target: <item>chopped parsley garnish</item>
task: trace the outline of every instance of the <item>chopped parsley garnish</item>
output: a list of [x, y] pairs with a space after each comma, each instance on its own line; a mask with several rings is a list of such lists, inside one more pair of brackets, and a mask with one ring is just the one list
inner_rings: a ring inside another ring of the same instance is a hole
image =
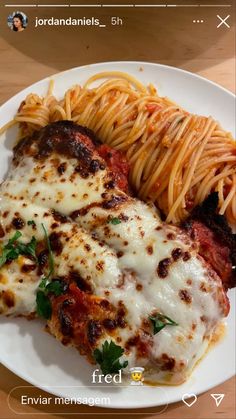
[[1, 267], [8, 261], [14, 260], [18, 258], [20, 256], [18, 255], [30, 256], [35, 260], [37, 260], [36, 251], [36, 247], [37, 243], [35, 237], [32, 237], [30, 242], [26, 244], [19, 241], [18, 240], [22, 235], [20, 231], [16, 231], [14, 235], [2, 249], [2, 252], [0, 256], [0, 267]]
[[44, 291], [45, 295], [48, 295], [48, 293], [52, 293], [57, 296], [61, 295], [63, 292], [63, 285], [61, 281], [59, 280], [54, 280], [56, 281], [49, 282], [44, 278], [43, 278], [39, 285], [40, 290], [43, 291]]
[[103, 343], [102, 348], [102, 350], [98, 349], [94, 349], [93, 355], [97, 363], [99, 364], [103, 374], [105, 375], [119, 372], [120, 369], [125, 368], [127, 367], [128, 363], [128, 361], [124, 361], [122, 364], [119, 359], [123, 354], [124, 353], [124, 349], [118, 345], [117, 345], [112, 341], [108, 342], [107, 340]]
[[20, 252], [20, 254], [32, 256], [36, 261], [37, 259], [36, 250], [37, 242], [35, 237], [33, 236], [28, 244], [23, 244], [25, 243], [18, 242], [18, 248]]
[[121, 223], [121, 220], [119, 218], [115, 217], [114, 218], [110, 218], [108, 221], [108, 223], [110, 223], [114, 225], [117, 225]]
[[[37, 310], [38, 315], [47, 319], [49, 319], [51, 316], [52, 309], [50, 300], [48, 296], [49, 293], [53, 293], [56, 297], [63, 293], [63, 284], [60, 280], [50, 281], [54, 272], [54, 260], [49, 238], [47, 231], [43, 223], [42, 226], [44, 232], [45, 240], [47, 245], [49, 257], [49, 270], [47, 274], [43, 277], [39, 285], [39, 289], [36, 296]], [[37, 242], [34, 236], [31, 239], [29, 243], [23, 243], [18, 240], [23, 234], [17, 230], [13, 236], [9, 240], [6, 245], [2, 247], [0, 257], [0, 268], [8, 261], [15, 260], [21, 255], [28, 256], [38, 262], [36, 251]], [[26, 223], [29, 225], [35, 226], [35, 222], [32, 220], [30, 220]]]
[[178, 324], [170, 318], [160, 313], [158, 313], [154, 316], [149, 316], [150, 321], [151, 320], [153, 327], [153, 331], [154, 335], [161, 331], [162, 329], [168, 325], [171, 326], [178, 326]]
[[56, 297], [63, 293], [63, 285], [61, 281], [57, 280], [50, 282], [52, 276], [54, 272], [54, 260], [50, 242], [47, 231], [43, 223], [42, 226], [49, 254], [49, 270], [46, 276], [43, 277], [39, 285], [39, 289], [37, 292], [36, 300], [37, 306], [37, 312], [39, 316], [48, 319], [51, 317], [52, 312], [52, 308], [50, 299], [48, 295], [49, 293], [53, 293]]
[[46, 319], [50, 319], [51, 317], [52, 312], [52, 308], [50, 300], [46, 294], [45, 295], [44, 291], [37, 291], [36, 299], [37, 309], [37, 314], [41, 317], [45, 318]]
[[45, 318], [46, 319], [50, 319], [51, 317], [52, 312], [52, 308], [50, 299], [48, 295], [49, 293], [53, 293], [56, 296], [60, 296], [63, 292], [63, 285], [60, 280], [56, 280], [52, 282], [47, 282], [46, 278], [43, 278], [43, 279], [39, 285], [39, 289], [40, 288], [37, 292], [36, 298], [37, 308], [37, 314], [41, 317]]
[[57, 296], [61, 295], [63, 292], [63, 287], [64, 287], [61, 281], [59, 280], [55, 280], [55, 281], [48, 283], [45, 288], [46, 293], [50, 292]]
[[27, 225], [35, 227], [36, 225], [35, 221], [33, 220], [29, 220], [28, 222], [27, 220]]

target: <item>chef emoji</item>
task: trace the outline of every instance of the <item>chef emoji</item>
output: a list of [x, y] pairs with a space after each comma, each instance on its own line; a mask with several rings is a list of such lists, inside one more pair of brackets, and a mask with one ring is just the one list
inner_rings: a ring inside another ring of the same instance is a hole
[[142, 367], [132, 367], [134, 368], [130, 368], [131, 378], [132, 380], [130, 384], [133, 385], [143, 385], [143, 383], [144, 377], [143, 379], [142, 374], [144, 370], [144, 368]]

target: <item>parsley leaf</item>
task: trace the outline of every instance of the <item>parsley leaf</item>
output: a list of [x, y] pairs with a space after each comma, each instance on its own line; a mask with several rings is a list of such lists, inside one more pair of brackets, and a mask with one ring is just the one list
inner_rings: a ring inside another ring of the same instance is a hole
[[27, 225], [30, 225], [28, 226], [32, 225], [33, 227], [37, 225], [36, 224], [34, 220], [29, 220], [28, 222], [27, 220]]
[[61, 295], [64, 291], [64, 284], [59, 280], [55, 280], [51, 282], [50, 282], [45, 278], [43, 278], [40, 283], [39, 286], [40, 289], [47, 295], [48, 293], [52, 293], [57, 296]]
[[105, 375], [108, 374], [116, 373], [121, 369], [127, 367], [128, 363], [128, 361], [124, 361], [122, 364], [119, 359], [123, 354], [124, 353], [124, 349], [118, 345], [117, 345], [112, 341], [108, 342], [107, 340], [103, 343], [102, 348], [102, 350], [98, 349], [94, 349], [93, 355], [97, 363], [99, 364], [103, 374]]
[[43, 278], [40, 283], [39, 286], [39, 288], [44, 289], [45, 289], [46, 286], [48, 282], [46, 278], [47, 277], [43, 277]]
[[50, 282], [50, 280], [54, 272], [54, 260], [50, 242], [47, 231], [43, 223], [42, 226], [44, 233], [49, 253], [49, 270], [46, 276], [43, 277], [39, 285], [39, 289], [36, 296], [37, 310], [38, 316], [48, 319], [51, 317], [52, 311], [52, 307], [50, 299], [48, 295], [50, 292], [56, 296], [61, 295], [64, 291], [63, 283], [59, 280], [57, 280]]
[[46, 287], [46, 291], [47, 293], [50, 292], [57, 296], [61, 295], [64, 291], [62, 282], [58, 280], [56, 280], [54, 281], [49, 283]]
[[121, 220], [119, 218], [115, 217], [114, 218], [110, 218], [108, 221], [108, 223], [110, 223], [114, 225], [117, 225], [121, 223]]
[[52, 308], [50, 300], [46, 294], [42, 291], [37, 291], [36, 299], [37, 309], [37, 314], [41, 317], [45, 318], [46, 319], [50, 319], [51, 317], [52, 312]]
[[37, 258], [36, 253], [36, 249], [37, 243], [36, 238], [33, 236], [28, 244], [26, 244], [19, 242], [18, 241], [17, 246], [19, 250], [20, 254], [32, 256], [36, 261]]
[[9, 239], [8, 243], [2, 248], [2, 252], [0, 256], [0, 267], [1, 267], [8, 261], [17, 259], [20, 255], [30, 256], [34, 258], [33, 259], [37, 260], [36, 252], [36, 248], [37, 242], [35, 238], [36, 237], [32, 237], [30, 242], [26, 244], [19, 241], [18, 240], [22, 235], [20, 231], [16, 231], [13, 237]]
[[160, 313], [158, 313], [154, 316], [149, 316], [149, 318], [151, 321], [153, 325], [153, 331], [154, 335], [161, 331], [164, 327], [168, 325], [173, 326], [178, 326], [178, 324], [170, 318]]
[[22, 236], [21, 232], [17, 230], [12, 238], [10, 239], [9, 240], [6, 246], [4, 247], [8, 248], [12, 246], [14, 242], [18, 240], [18, 238]]
[[50, 319], [51, 317], [52, 311], [52, 307], [50, 299], [48, 295], [49, 293], [53, 293], [56, 297], [60, 295], [64, 292], [63, 285], [60, 280], [56, 280], [52, 282], [48, 282], [47, 278], [43, 278], [39, 285], [39, 289], [36, 296], [37, 312], [38, 315], [46, 319]]
[[4, 248], [2, 249], [2, 253], [0, 257], [0, 267], [1, 267], [9, 260], [13, 260], [18, 258], [19, 254], [12, 249], [12, 250]]

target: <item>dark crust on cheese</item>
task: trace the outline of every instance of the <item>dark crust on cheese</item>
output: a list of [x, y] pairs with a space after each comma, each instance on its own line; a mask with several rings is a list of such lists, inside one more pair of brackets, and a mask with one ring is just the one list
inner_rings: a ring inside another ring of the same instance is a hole
[[75, 220], [80, 216], [85, 216], [91, 209], [100, 207], [104, 209], [110, 210], [118, 208], [121, 206], [122, 208], [122, 204], [129, 200], [129, 196], [122, 193], [120, 193], [117, 190], [116, 194], [112, 194], [108, 197], [106, 197], [102, 196], [103, 200], [99, 202], [93, 202], [88, 205], [81, 208], [72, 212], [69, 217], [73, 220]]
[[5, 234], [4, 230], [1, 224], [0, 225], [0, 238], [2, 238], [6, 235]]
[[188, 290], [186, 289], [182, 290], [179, 291], [179, 296], [181, 300], [185, 302], [186, 304], [190, 304], [192, 302], [192, 298]]
[[[92, 131], [85, 127], [76, 124], [71, 121], [59, 121], [48, 125], [38, 131], [35, 131], [32, 136], [23, 138], [14, 148], [13, 164], [17, 165], [22, 159], [23, 155], [28, 155], [41, 162], [53, 155], [52, 163], [62, 183], [67, 179], [61, 175], [66, 174], [67, 167], [66, 162], [60, 161], [60, 157], [77, 159], [78, 163], [75, 165], [74, 172], [70, 177], [71, 182], [77, 174], [84, 179], [91, 177], [99, 171], [107, 170], [107, 180], [106, 178], [107, 189], [111, 192], [116, 187], [125, 192], [129, 192], [128, 181], [128, 176], [129, 166], [126, 158], [123, 153], [106, 145], [106, 154], [104, 151], [104, 147]], [[116, 206], [115, 198], [104, 201], [104, 208], [112, 208]]]
[[160, 278], [166, 278], [168, 275], [169, 266], [171, 265], [171, 258], [166, 258], [162, 260], [161, 260], [158, 265], [157, 269], [157, 273]]
[[[95, 148], [99, 143], [99, 142], [93, 132], [85, 127], [80, 126], [75, 124], [71, 121], [59, 121], [46, 126], [39, 131], [37, 131], [30, 137], [26, 137], [19, 142], [14, 148], [14, 157], [13, 161], [15, 164], [26, 154], [30, 155], [39, 161], [49, 157], [53, 152], [68, 158], [75, 158], [79, 160], [79, 169], [77, 166], [77, 171], [84, 177], [94, 173], [100, 169], [104, 170], [104, 164], [97, 153]], [[61, 175], [61, 169], [59, 175]]]
[[[86, 164], [89, 165], [91, 161], [91, 156], [96, 145], [101, 144], [93, 132], [87, 128], [73, 123], [72, 121], [59, 121], [48, 125], [38, 131], [35, 131], [32, 136], [23, 138], [14, 148], [14, 157], [17, 158], [28, 152], [33, 153], [35, 158], [40, 159], [47, 157], [54, 151], [59, 152], [57, 153], [70, 158], [78, 158]], [[37, 144], [37, 151], [30, 150], [33, 143]]]
[[15, 298], [14, 293], [10, 290], [3, 291], [5, 290], [3, 290], [0, 294], [0, 298], [1, 298], [4, 304], [7, 308], [11, 308], [15, 306]]

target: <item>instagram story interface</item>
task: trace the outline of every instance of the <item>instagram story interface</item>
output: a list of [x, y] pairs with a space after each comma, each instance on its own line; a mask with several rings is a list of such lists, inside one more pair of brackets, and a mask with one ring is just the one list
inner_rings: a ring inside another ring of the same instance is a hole
[[58, 414], [121, 414], [157, 415], [164, 418], [234, 418], [235, 414], [235, 312], [234, 289], [236, 285], [236, 154], [235, 131], [235, 2], [205, 1], [107, 2], [26, 1], [21, 3], [2, 2], [0, 6], [0, 150], [0, 388], [1, 418], [19, 414], [46, 414], [48, 418]]

